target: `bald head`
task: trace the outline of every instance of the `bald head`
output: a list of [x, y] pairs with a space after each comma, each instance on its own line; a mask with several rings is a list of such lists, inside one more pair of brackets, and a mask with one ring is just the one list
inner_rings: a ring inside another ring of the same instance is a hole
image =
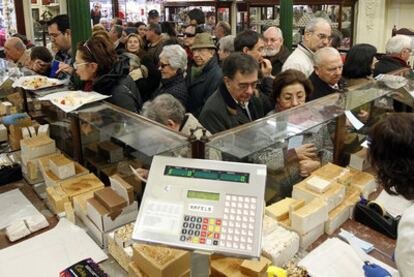
[[4, 49], [7, 60], [8, 59], [14, 62], [17, 62], [24, 53], [26, 49], [25, 45], [21, 39], [16, 37], [12, 37], [5, 41]]
[[275, 27], [269, 27], [263, 34], [265, 45], [265, 55], [266, 57], [270, 57], [274, 56], [279, 53], [281, 47], [283, 43], [283, 37], [282, 32], [279, 28]]
[[315, 65], [314, 67], [316, 75], [318, 75], [321, 80], [330, 85], [333, 86], [337, 84], [341, 78], [342, 74], [343, 65], [341, 57], [339, 52], [334, 48], [330, 47], [326, 47], [317, 51], [314, 56], [314, 61]]

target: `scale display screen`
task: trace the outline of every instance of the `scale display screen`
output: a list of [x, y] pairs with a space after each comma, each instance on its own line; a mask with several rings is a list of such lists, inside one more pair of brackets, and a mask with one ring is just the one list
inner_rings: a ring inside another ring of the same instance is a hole
[[243, 183], [249, 183], [249, 173], [245, 173], [224, 171], [213, 170], [192, 168], [186, 167], [180, 167], [167, 165], [165, 168], [164, 175], [169, 176], [182, 177], [202, 179], [223, 181]]
[[215, 201], [219, 201], [220, 199], [220, 194], [218, 193], [207, 192], [203, 191], [199, 191], [189, 190], [187, 193], [187, 198], [194, 199], [210, 200]]

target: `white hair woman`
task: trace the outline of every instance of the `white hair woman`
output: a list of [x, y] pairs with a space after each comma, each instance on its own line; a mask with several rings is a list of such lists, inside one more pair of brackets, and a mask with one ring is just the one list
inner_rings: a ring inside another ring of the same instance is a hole
[[189, 95], [187, 89], [183, 73], [186, 71], [187, 61], [187, 56], [185, 50], [181, 46], [177, 45], [169, 45], [164, 47], [160, 55], [159, 69], [161, 73], [161, 85], [154, 94], [153, 97], [154, 98], [159, 95], [166, 93], [170, 94], [179, 100], [185, 107], [187, 103]]
[[219, 40], [219, 47], [218, 52], [219, 58], [221, 62], [228, 56], [233, 52], [235, 51], [234, 48], [234, 42], [235, 36], [233, 35], [229, 35], [224, 37]]
[[396, 35], [388, 40], [386, 47], [386, 55], [384, 56], [376, 63], [374, 71], [374, 76], [387, 73], [404, 68], [409, 68], [408, 60], [412, 52], [412, 41], [410, 37], [405, 35]]

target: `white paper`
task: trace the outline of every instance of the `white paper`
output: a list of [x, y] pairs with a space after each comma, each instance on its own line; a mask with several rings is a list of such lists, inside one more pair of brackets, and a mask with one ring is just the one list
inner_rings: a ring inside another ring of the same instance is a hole
[[33, 216], [43, 216], [22, 193], [19, 189], [15, 189], [10, 191], [0, 194], [0, 230], [6, 227], [14, 222], [32, 217]]
[[[48, 78], [44, 76], [39, 75], [36, 75], [32, 76], [27, 76], [21, 77], [15, 81], [12, 85], [13, 88], [20, 87], [27, 90], [37, 90], [52, 87], [59, 86], [65, 84], [65, 81], [57, 79], [52, 78]], [[35, 88], [26, 84], [29, 82], [32, 80], [36, 80], [34, 79], [42, 80], [41, 85], [40, 87]]]
[[351, 111], [347, 110], [346, 112], [345, 110], [345, 114], [347, 118], [355, 129], [358, 130], [360, 129], [365, 125], [354, 116]]
[[[363, 267], [364, 263], [354, 251], [351, 246], [337, 238], [328, 239], [316, 248], [297, 264], [299, 266], [305, 268], [310, 276], [323, 277], [347, 277], [351, 276], [356, 277], [365, 277]], [[398, 271], [391, 267], [372, 257], [372, 261], [385, 269], [394, 277], [398, 277], [399, 275]]]
[[292, 137], [289, 139], [288, 148], [289, 149], [296, 148], [302, 145], [303, 141], [303, 135], [299, 135], [297, 136]]
[[65, 219], [61, 219], [56, 227], [51, 230], [0, 251], [0, 276], [10, 276], [55, 277], [59, 275], [59, 272], [81, 260], [91, 258], [98, 263], [108, 258], [107, 256], [86, 233], [85, 231]]
[[49, 94], [38, 99], [41, 100], [49, 100], [53, 104], [65, 112], [68, 113], [78, 109], [83, 105], [95, 102], [111, 97], [107, 95], [103, 95], [96, 92], [72, 91], [65, 91]]
[[414, 201], [410, 201], [399, 195], [392, 195], [388, 194], [384, 189], [380, 194], [375, 201], [376, 202], [380, 203], [382, 206], [391, 216], [396, 217], [403, 214], [405, 210], [407, 210], [410, 206], [414, 204]]
[[365, 140], [362, 144], [361, 142], [361, 146], [368, 149], [369, 148], [369, 144], [368, 140]]

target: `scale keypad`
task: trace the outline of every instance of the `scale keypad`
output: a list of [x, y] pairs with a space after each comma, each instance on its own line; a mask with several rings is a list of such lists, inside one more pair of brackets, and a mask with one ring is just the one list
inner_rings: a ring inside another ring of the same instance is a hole
[[185, 215], [184, 220], [182, 226], [180, 237], [180, 241], [193, 243], [210, 245], [214, 245], [218, 246], [221, 234], [221, 229], [222, 221], [221, 219], [197, 216]]
[[219, 245], [222, 247], [251, 251], [253, 249], [254, 235], [254, 231], [256, 216], [256, 197], [230, 195], [226, 195], [224, 213], [223, 218], [221, 239]]

